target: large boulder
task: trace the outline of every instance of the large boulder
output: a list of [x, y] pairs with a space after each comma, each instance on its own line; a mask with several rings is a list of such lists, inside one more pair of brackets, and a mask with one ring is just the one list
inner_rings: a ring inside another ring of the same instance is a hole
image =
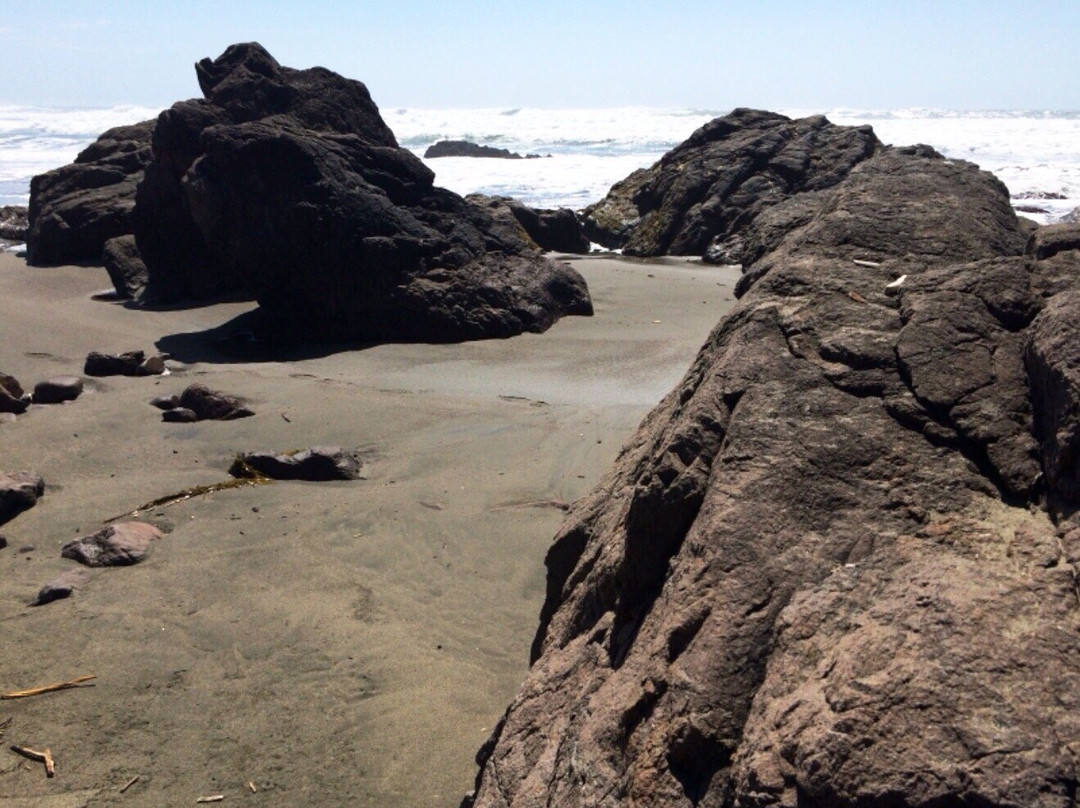
[[27, 263], [42, 266], [86, 261], [101, 262], [104, 245], [108, 240], [131, 232], [131, 213], [135, 203], [136, 188], [151, 157], [150, 141], [155, 122], [151, 121], [109, 129], [76, 157], [74, 163], [34, 177], [31, 182], [27, 244]]
[[413, 153], [399, 147], [364, 85], [320, 68], [297, 70], [280, 66], [259, 44], [232, 45], [220, 58], [198, 64], [199, 82], [206, 98], [179, 103], [162, 113], [154, 133], [154, 158], [137, 193], [135, 236], [149, 273], [148, 296], [162, 301], [208, 298], [226, 292], [246, 291], [258, 298], [264, 331], [275, 336], [349, 340], [455, 340], [542, 331], [562, 315], [592, 313], [585, 282], [571, 268], [546, 259], [525, 238], [495, 227], [491, 214], [432, 184], [434, 175]]
[[148, 273], [140, 254], [133, 234], [126, 234], [109, 240], [104, 244], [102, 259], [118, 298], [127, 299], [139, 297], [147, 285]]
[[890, 808], [897, 806], [1073, 807], [1080, 778], [1080, 617], [1076, 584], [1080, 559], [1076, 330], [1080, 300], [1080, 251], [1063, 251], [1043, 261], [1024, 253], [1025, 235], [1000, 184], [970, 164], [946, 161], [924, 149], [890, 150], [866, 161], [820, 200], [818, 215], [793, 223], [748, 273], [754, 280], [732, 312], [717, 326], [680, 385], [649, 415], [594, 493], [575, 504], [547, 556], [548, 582], [530, 673], [479, 758], [475, 807], [652, 806]]
[[794, 120], [780, 114], [740, 108], [699, 128], [689, 138], [648, 169], [638, 170], [612, 188], [606, 197], [583, 211], [585, 231], [590, 239], [608, 248], [621, 248], [625, 254], [637, 256], [682, 255], [705, 256], [715, 263], [745, 263], [740, 248], [730, 242], [763, 211], [797, 194], [829, 189], [844, 179], [854, 166], [877, 153], [882, 146], [869, 126], [851, 127], [832, 125], [822, 115]]

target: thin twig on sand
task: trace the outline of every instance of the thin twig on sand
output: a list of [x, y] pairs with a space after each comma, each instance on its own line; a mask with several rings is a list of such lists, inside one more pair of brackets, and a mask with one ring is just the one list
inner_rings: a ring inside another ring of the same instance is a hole
[[55, 764], [49, 747], [41, 751], [26, 747], [15, 745], [11, 745], [11, 750], [27, 758], [43, 763], [45, 767], [47, 777], [51, 778], [55, 776]]
[[93, 686], [82, 684], [97, 678], [96, 675], [84, 675], [71, 680], [32, 688], [25, 690], [16, 691], [0, 694], [0, 699], [13, 699], [33, 696], [45, 693], [75, 688], [82, 686]]

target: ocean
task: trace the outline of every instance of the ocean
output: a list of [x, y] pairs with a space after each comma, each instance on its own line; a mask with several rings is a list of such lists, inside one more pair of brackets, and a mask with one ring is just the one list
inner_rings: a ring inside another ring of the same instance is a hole
[[[445, 158], [426, 161], [436, 173], [436, 183], [462, 194], [475, 192], [511, 196], [533, 206], [581, 208], [603, 197], [611, 186], [636, 169], [649, 166], [704, 123], [728, 110], [633, 108], [583, 109], [432, 109], [385, 108], [380, 111], [402, 145], [420, 155], [437, 139], [464, 139], [521, 153], [545, 155], [542, 159], [520, 160]], [[881, 141], [896, 145], [928, 143], [946, 156], [972, 161], [1001, 178], [1021, 213], [1042, 223], [1057, 221], [1080, 205], [1080, 110], [974, 111], [919, 109], [866, 110], [852, 109], [812, 110], [786, 109], [778, 111], [793, 117], [823, 113], [834, 123], [850, 125], [871, 124]], [[160, 110], [132, 105], [97, 109], [67, 109], [0, 105], [0, 205], [28, 203], [30, 177], [72, 161], [77, 153], [108, 128], [154, 117]]]

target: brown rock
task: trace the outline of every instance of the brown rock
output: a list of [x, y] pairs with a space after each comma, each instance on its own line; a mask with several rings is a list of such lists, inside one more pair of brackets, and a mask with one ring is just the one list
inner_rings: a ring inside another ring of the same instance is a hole
[[176, 406], [165, 410], [162, 414], [162, 419], [165, 422], [180, 423], [191, 423], [200, 420], [196, 412], [190, 408]]
[[162, 410], [167, 410], [174, 409], [180, 406], [180, 396], [175, 394], [158, 396], [151, 400], [150, 404]]
[[92, 567], [133, 565], [144, 560], [152, 541], [163, 537], [161, 531], [150, 524], [139, 522], [125, 522], [108, 526], [91, 535], [74, 540], [64, 545], [61, 551], [62, 556]]
[[528, 677], [478, 758], [481, 768], [472, 802], [481, 808], [667, 806], [721, 808], [955, 806], [1071, 808], [1080, 776], [1075, 747], [1080, 734], [1080, 621], [1074, 572], [1061, 556], [1077, 543], [1056, 526], [1078, 510], [1076, 359], [1080, 252], [1067, 250], [1041, 261], [1023, 254], [1026, 237], [999, 182], [975, 167], [914, 148], [883, 150], [815, 200], [816, 214], [778, 216], [755, 236], [766, 251], [747, 266], [742, 300], [714, 331], [683, 380], [649, 416], [594, 493], [575, 504], [548, 554], [547, 590]]
[[221, 392], [212, 390], [201, 384], [193, 384], [184, 390], [180, 396], [180, 406], [193, 411], [199, 420], [211, 419], [216, 420], [230, 420], [254, 415], [253, 411], [247, 407], [241, 399]]
[[37, 404], [55, 404], [77, 399], [83, 391], [83, 380], [76, 376], [65, 375], [50, 378], [35, 385], [33, 396], [33, 402]]
[[118, 354], [109, 354], [93, 351], [87, 355], [84, 366], [84, 374], [95, 377], [118, 375], [131, 376], [145, 375], [139, 371], [146, 358], [145, 351], [131, 351]]
[[128, 234], [107, 240], [104, 245], [102, 261], [114, 286], [117, 297], [124, 299], [137, 297], [146, 287], [148, 280], [147, 269], [141, 258], [133, 235]]
[[0, 525], [8, 521], [21, 512], [33, 506], [44, 493], [44, 482], [41, 476], [33, 472], [27, 471], [0, 472]]

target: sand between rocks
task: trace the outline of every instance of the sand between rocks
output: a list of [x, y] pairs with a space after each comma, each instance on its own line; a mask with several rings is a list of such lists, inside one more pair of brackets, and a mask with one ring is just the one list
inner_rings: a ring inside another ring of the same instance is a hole
[[[543, 557], [570, 501], [590, 491], [647, 411], [678, 382], [714, 324], [730, 308], [737, 271], [678, 260], [577, 259], [572, 262], [589, 283], [597, 315], [562, 319], [547, 334], [454, 345], [383, 345], [361, 349], [292, 351], [286, 357], [249, 349], [244, 363], [218, 342], [251, 302], [152, 312], [90, 298], [109, 285], [105, 270], [90, 267], [28, 268], [22, 259], [0, 254], [0, 368], [29, 388], [48, 376], [80, 373], [87, 352], [164, 348], [180, 360], [169, 377], [88, 379], [82, 397], [66, 405], [34, 406], [14, 423], [0, 423], [0, 469], [34, 469], [46, 478], [46, 496], [33, 508], [0, 528], [10, 545], [0, 551], [0, 692], [94, 674], [95, 686], [0, 703], [0, 727], [10, 718], [0, 753], [0, 808], [182, 805], [215, 793], [250, 805], [456, 806], [475, 776], [473, 757], [521, 682], [544, 593]], [[97, 530], [105, 520], [190, 486], [220, 482], [237, 451], [295, 449], [330, 443], [365, 449], [367, 480], [345, 483], [288, 482], [219, 492], [141, 515], [168, 532], [138, 567], [91, 570], [89, 583], [72, 598], [36, 608], [26, 606], [41, 586], [74, 565], [58, 555], [65, 541]], [[257, 416], [230, 422], [164, 423], [149, 400], [197, 381], [248, 399]], [[7, 750], [10, 743], [53, 750], [57, 778]]]

